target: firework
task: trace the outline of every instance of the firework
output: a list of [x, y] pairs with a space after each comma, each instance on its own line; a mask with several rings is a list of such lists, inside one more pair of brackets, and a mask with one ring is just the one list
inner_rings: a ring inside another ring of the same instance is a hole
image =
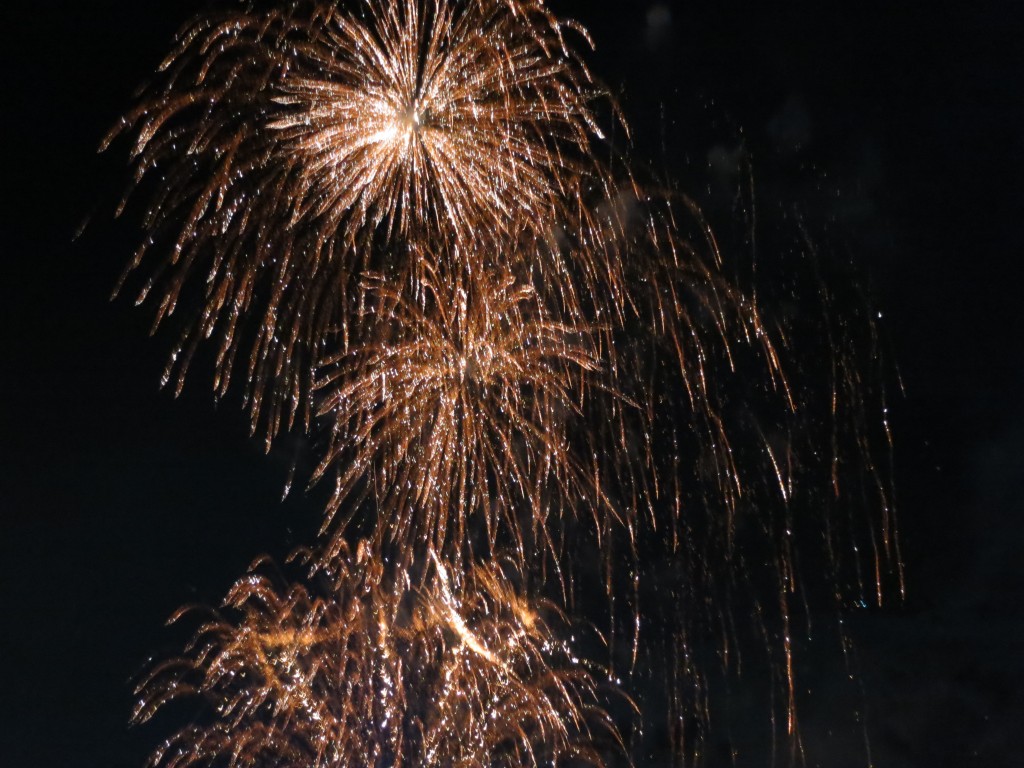
[[224, 604], [230, 618], [217, 615], [203, 622], [185, 657], [160, 664], [141, 684], [135, 720], [143, 723], [171, 700], [200, 696], [210, 708], [205, 720], [182, 729], [151, 756], [151, 765], [172, 768], [208, 764], [335, 766], [520, 766], [525, 764], [605, 766], [599, 743], [611, 754], [622, 749], [616, 731], [600, 704], [599, 687], [591, 670], [575, 658], [571, 647], [557, 638], [551, 626], [566, 624], [556, 608], [542, 601], [529, 601], [512, 586], [517, 572], [497, 562], [468, 569], [464, 576], [455, 575], [434, 559], [431, 578], [418, 590], [388, 581], [383, 564], [368, 557], [366, 548], [353, 557], [343, 548], [299, 582], [279, 590], [268, 577], [252, 572], [233, 587]]
[[[670, 671], [666, 709], [677, 757], [697, 760], [710, 720], [710, 667], [729, 677], [740, 647], [761, 644], [771, 670], [772, 730], [796, 757], [800, 749], [795, 663], [800, 616], [821, 593], [837, 605], [883, 599], [891, 572], [900, 585], [898, 545], [885, 476], [873, 457], [889, 449], [883, 391], [864, 386], [879, 364], [871, 320], [863, 340], [835, 311], [822, 279], [794, 279], [807, 265], [783, 265], [777, 288], [719, 244], [697, 206], [679, 195], [645, 192], [629, 173], [599, 159], [598, 91], [566, 35], [590, 42], [580, 29], [551, 15], [540, 0], [355, 0], [350, 4], [297, 0], [278, 10], [246, 9], [202, 16], [183, 31], [157, 82], [113, 134], [134, 132], [135, 183], [158, 173], [163, 178], [143, 217], [148, 236], [125, 275], [163, 250], [138, 298], [158, 297], [157, 325], [182, 305], [190, 312], [166, 373], [180, 389], [201, 341], [213, 339], [217, 395], [242, 378], [253, 427], [268, 440], [296, 424], [323, 437], [315, 478], [336, 481], [327, 512], [328, 548], [307, 581], [281, 591], [257, 574], [239, 582], [227, 600], [234, 617], [205, 624], [187, 658], [160, 666], [141, 688], [140, 721], [171, 699], [199, 690], [214, 710], [209, 724], [184, 730], [153, 758], [156, 765], [183, 766], [225, 760], [247, 764], [516, 764], [572, 758], [599, 764], [589, 717], [596, 684], [542, 619], [553, 606], [528, 600], [512, 584], [556, 571], [560, 597], [606, 620], [610, 666]], [[799, 316], [797, 296], [819, 296], [822, 311]], [[807, 585], [802, 567], [823, 575], [821, 591]], [[588, 600], [594, 584], [603, 584], [607, 606]], [[863, 552], [873, 553], [873, 574], [862, 574]], [[349, 557], [347, 542], [363, 537], [359, 557]], [[600, 732], [617, 739], [599, 708]]]
[[[470, 243], [481, 231], [517, 238], [523, 225], [537, 238], [546, 238], [580, 195], [609, 183], [591, 148], [600, 137], [592, 105], [599, 92], [567, 37], [589, 42], [581, 27], [553, 17], [539, 0], [361, 0], [350, 4], [296, 1], [279, 10], [239, 10], [203, 15], [181, 31], [159, 77], [103, 144], [124, 133], [136, 134], [132, 153], [136, 184], [149, 174], [162, 177], [143, 218], [149, 235], [125, 273], [139, 267], [149, 250], [165, 250], [137, 300], [156, 294], [158, 326], [183, 302], [191, 312], [165, 374], [180, 389], [200, 341], [216, 338], [215, 390], [223, 396], [234, 378], [243, 378], [254, 431], [263, 425], [267, 439], [311, 414], [309, 383], [323, 342], [346, 332], [355, 298], [350, 289], [367, 267], [386, 272], [414, 268], [405, 250], [409, 243]], [[549, 280], [559, 280], [558, 264], [544, 268]]]
[[477, 266], [473, 271], [429, 268], [430, 258], [422, 256], [423, 277], [395, 288], [378, 278], [368, 290], [366, 339], [335, 360], [320, 385], [324, 392], [323, 409], [333, 432], [320, 474], [337, 467], [337, 484], [329, 515], [342, 508], [356, 509], [369, 499], [378, 513], [377, 536], [397, 543], [406, 556], [435, 550], [457, 559], [475, 546], [489, 552], [497, 541], [513, 542], [523, 564], [545, 549], [558, 554], [555, 536], [580, 508], [605, 532], [617, 509], [605, 495], [587, 421], [591, 398], [617, 400], [608, 387], [600, 354], [601, 330], [576, 317], [563, 318], [547, 307], [538, 290], [505, 266], [471, 254], [464, 261]]
[[647, 234], [634, 239], [644, 279], [631, 281], [637, 324], [627, 326], [626, 340], [616, 345], [619, 391], [649, 414], [643, 420], [649, 515], [633, 541], [605, 555], [605, 560], [633, 559], [632, 565], [611, 576], [610, 592], [633, 602], [610, 619], [621, 635], [634, 638], [641, 621], [647, 637], [639, 642], [640, 670], [669, 670], [670, 685], [664, 707], [680, 764], [700, 764], [708, 739], [722, 736], [723, 695], [752, 663], [771, 680], [761, 687], [746, 683], [744, 697], [763, 697], [771, 726], [775, 759], [795, 765], [804, 757], [798, 715], [805, 697], [797, 669], [814, 636], [838, 639], [837, 647], [851, 658], [841, 615], [851, 606], [879, 605], [902, 590], [903, 578], [886, 458], [891, 455], [884, 351], [869, 307], [853, 286], [843, 297], [831, 285], [854, 285], [848, 273], [830, 281], [823, 274], [826, 263], [808, 237], [786, 242], [773, 259], [761, 258], [763, 277], [735, 243], [724, 253], [702, 214], [684, 199], [666, 198], [639, 218]]

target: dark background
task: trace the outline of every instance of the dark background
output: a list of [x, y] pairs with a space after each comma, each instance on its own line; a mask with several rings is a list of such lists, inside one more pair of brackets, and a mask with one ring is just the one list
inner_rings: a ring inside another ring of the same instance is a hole
[[[908, 582], [907, 603], [850, 616], [864, 667], [868, 730], [877, 766], [1020, 766], [1024, 755], [1024, 375], [1019, 266], [1024, 250], [1024, 75], [1018, 53], [1024, 28], [1015, 3], [605, 2], [550, 0], [554, 11], [581, 19], [597, 42], [592, 68], [620, 94], [640, 158], [710, 205], [715, 161], [745, 144], [766, 209], [796, 207], [827, 228], [868, 274], [907, 388], [895, 407], [897, 487]], [[132, 682], [150, 654], [163, 655], [180, 640], [161, 625], [185, 601], [215, 602], [256, 554], [279, 556], [311, 538], [321, 508], [315, 496], [278, 501], [297, 444], [284, 444], [267, 458], [247, 435], [245, 418], [231, 403], [215, 408], [200, 375], [177, 402], [158, 386], [168, 339], [148, 340], [148, 312], [106, 298], [139, 233], [110, 221], [111, 201], [126, 179], [123, 150], [96, 156], [98, 141], [166, 50], [171, 36], [199, 2], [5, 3], [3, 10], [3, 255], [0, 390], [0, 764], [7, 766], [138, 766], [160, 734], [126, 727]], [[96, 211], [84, 238], [71, 242], [80, 221]], [[837, 753], [825, 766], [865, 763]], [[812, 740], [828, 718], [811, 717]]]

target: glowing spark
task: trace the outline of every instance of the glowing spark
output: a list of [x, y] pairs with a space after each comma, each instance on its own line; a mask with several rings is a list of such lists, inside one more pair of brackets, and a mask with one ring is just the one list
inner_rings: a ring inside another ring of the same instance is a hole
[[581, 427], [573, 437], [573, 424], [582, 425], [589, 387], [615, 401], [600, 377], [598, 330], [578, 320], [559, 320], [531, 284], [522, 282], [506, 268], [474, 253], [465, 257], [473, 270], [432, 268], [430, 254], [419, 255], [422, 277], [396, 288], [377, 278], [367, 290], [366, 334], [333, 362], [322, 382], [323, 410], [332, 427], [332, 442], [318, 474], [337, 467], [338, 481], [330, 512], [370, 497], [379, 514], [379, 539], [398, 542], [399, 559], [417, 552], [437, 551], [457, 560], [465, 553], [470, 529], [482, 523], [491, 548], [498, 539], [511, 540], [523, 559], [538, 546], [554, 549], [548, 519], [579, 508], [615, 513], [587, 466], [589, 429]]

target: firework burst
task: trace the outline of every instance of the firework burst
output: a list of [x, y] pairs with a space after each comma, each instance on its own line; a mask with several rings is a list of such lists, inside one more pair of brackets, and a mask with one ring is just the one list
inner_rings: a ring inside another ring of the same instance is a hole
[[172, 700], [200, 696], [210, 709], [203, 722], [182, 729], [151, 756], [150, 765], [169, 768], [226, 763], [234, 765], [501, 766], [542, 765], [606, 765], [596, 743], [612, 754], [622, 749], [615, 729], [600, 703], [600, 689], [593, 674], [551, 628], [567, 623], [550, 603], [528, 600], [511, 585], [518, 577], [507, 563], [470, 567], [464, 576], [451, 573], [434, 559], [431, 577], [418, 591], [401, 582], [389, 584], [380, 562], [340, 549], [298, 583], [278, 589], [273, 580], [254, 571], [235, 585], [224, 602], [228, 617], [217, 615], [203, 622], [185, 657], [160, 664], [141, 682], [135, 720], [143, 723]]
[[[653, 195], [597, 157], [599, 90], [567, 39], [587, 34], [549, 14], [541, 0], [355, 0], [351, 3], [292, 1], [279, 10], [244, 9], [203, 16], [184, 29], [154, 86], [112, 134], [134, 133], [135, 186], [162, 177], [143, 218], [149, 236], [125, 272], [156, 262], [138, 300], [156, 295], [158, 325], [181, 305], [191, 311], [166, 373], [179, 389], [204, 338], [213, 340], [217, 395], [242, 378], [253, 427], [270, 442], [282, 428], [326, 426], [316, 478], [336, 479], [327, 515], [331, 541], [307, 581], [282, 590], [255, 574], [237, 584], [226, 604], [234, 617], [205, 623], [186, 658], [159, 666], [141, 688], [140, 721], [167, 701], [199, 690], [213, 709], [209, 725], [184, 729], [152, 759], [155, 765], [243, 764], [510, 765], [567, 758], [601, 764], [590, 738], [616, 735], [594, 700], [595, 683], [541, 617], [558, 615], [551, 606], [529, 601], [511, 584], [555, 570], [561, 598], [586, 603], [595, 583], [605, 588], [608, 635], [611, 665], [670, 669], [669, 729], [679, 758], [700, 761], [700, 740], [682, 732], [686, 722], [709, 728], [708, 668], [737, 669], [736, 649], [753, 637], [766, 649], [773, 677], [771, 713], [795, 762], [798, 750], [795, 616], [813, 600], [800, 569], [810, 560], [836, 604], [882, 597], [899, 555], [886, 478], [874, 462], [885, 395], [864, 386], [878, 366], [872, 320], [861, 323], [869, 339], [855, 338], [818, 277], [799, 285], [785, 266], [779, 291], [723, 252], [696, 205], [676, 195]], [[822, 308], [810, 319], [788, 313], [797, 296], [821, 296]], [[861, 552], [873, 552], [873, 574], [863, 574]], [[345, 543], [366, 537], [356, 558]], [[506, 552], [502, 566], [477, 564]]]
[[[556, 536], [577, 510], [585, 508], [603, 533], [618, 512], [605, 495], [591, 430], [585, 426], [592, 398], [618, 400], [608, 385], [601, 358], [603, 330], [573, 316], [564, 319], [546, 303], [541, 293], [499, 258], [474, 253], [441, 262], [471, 264], [474, 269], [434, 267], [428, 254], [420, 255], [421, 277], [396, 287], [378, 278], [367, 288], [366, 338], [332, 361], [322, 381], [322, 409], [331, 428], [330, 447], [318, 474], [335, 467], [338, 479], [330, 516], [343, 507], [356, 510], [371, 501], [378, 514], [377, 537], [395, 542], [405, 557], [434, 550], [457, 560], [477, 546], [489, 552], [499, 540], [513, 543], [523, 563], [545, 548], [557, 556]], [[482, 539], [471, 535], [483, 528]]]
[[[216, 337], [215, 391], [224, 395], [233, 378], [244, 378], [254, 431], [263, 426], [267, 439], [311, 414], [309, 373], [319, 362], [320, 344], [346, 330], [356, 299], [350, 290], [365, 268], [388, 272], [408, 268], [407, 243], [468, 243], [481, 231], [519, 237], [523, 227], [543, 239], [582, 193], [609, 183], [591, 148], [600, 136], [592, 106], [599, 92], [566, 35], [589, 42], [580, 27], [557, 19], [535, 0], [361, 0], [350, 5], [299, 0], [280, 10], [241, 10], [203, 15], [182, 31], [157, 80], [103, 144], [124, 133], [136, 134], [132, 153], [136, 185], [150, 174], [162, 177], [143, 218], [150, 235], [130, 263], [126, 275], [140, 265], [150, 249], [170, 251], [138, 293], [138, 301], [157, 294], [156, 326], [175, 311], [184, 293], [199, 313], [187, 320], [165, 375], [180, 388], [201, 340]], [[547, 265], [548, 280], [559, 280], [558, 265]]]

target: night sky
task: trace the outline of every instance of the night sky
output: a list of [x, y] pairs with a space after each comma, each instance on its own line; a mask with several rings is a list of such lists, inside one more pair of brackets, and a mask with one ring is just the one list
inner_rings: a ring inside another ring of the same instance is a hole
[[[850, 615], [863, 669], [868, 730], [879, 767], [1020, 766], [1024, 759], [1024, 372], [1019, 271], [1024, 251], [1024, 72], [1020, 58], [1024, 22], [1017, 3], [737, 2], [549, 0], [554, 11], [583, 21], [598, 46], [587, 61], [618, 97], [633, 130], [633, 159], [714, 210], [716, 161], [743, 146], [752, 157], [758, 200], [768, 223], [796, 210], [867, 276], [907, 392], [894, 403], [896, 489], [908, 579], [907, 601]], [[127, 180], [124, 146], [97, 156], [98, 144], [199, 2], [26, 2], [4, 5], [4, 234], [0, 512], [0, 765], [40, 768], [138, 766], [163, 732], [127, 726], [133, 681], [150, 657], [174, 652], [183, 638], [162, 624], [184, 602], [214, 603], [259, 553], [281, 558], [316, 532], [324, 493], [316, 490], [279, 502], [289, 465], [305, 446], [285, 440], [268, 456], [248, 437], [246, 418], [231, 398], [216, 408], [200, 374], [177, 400], [158, 386], [170, 338], [148, 336], [151, 309], [107, 299], [140, 234], [134, 222], [111, 222], [112, 207]], [[828, 730], [828, 718], [810, 716], [808, 739]], [[838, 753], [826, 766], [863, 765]], [[86, 217], [92, 221], [76, 243], [73, 235]]]

